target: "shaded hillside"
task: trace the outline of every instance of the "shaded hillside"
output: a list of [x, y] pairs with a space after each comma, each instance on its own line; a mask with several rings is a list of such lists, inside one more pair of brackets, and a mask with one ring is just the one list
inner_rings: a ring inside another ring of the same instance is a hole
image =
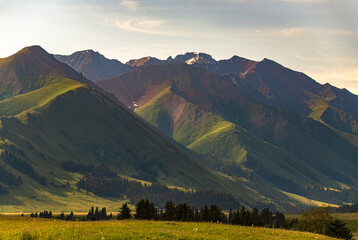
[[[236, 177], [260, 176], [278, 185], [288, 184], [292, 181], [298, 185], [313, 184], [323, 186], [339, 187], [343, 184], [357, 186], [358, 180], [355, 173], [358, 168], [355, 158], [358, 154], [358, 149], [348, 141], [322, 123], [275, 106], [256, 97], [235, 82], [202, 69], [182, 64], [172, 64], [161, 66], [148, 66], [122, 75], [117, 78], [98, 82], [99, 86], [112, 93], [122, 102], [169, 136], [202, 155], [203, 162], [215, 169]], [[254, 177], [249, 181], [255, 181]]]
[[84, 51], [79, 51], [67, 56], [65, 55], [55, 55], [55, 58], [61, 62], [65, 63], [80, 73], [89, 80], [96, 81], [109, 78], [112, 78], [120, 74], [131, 70], [132, 68], [131, 66], [124, 64], [117, 60], [111, 60], [106, 58], [99, 53], [92, 50], [86, 50]]
[[244, 61], [242, 58], [237, 64], [233, 64], [228, 60], [217, 61], [217, 65], [225, 61], [228, 64], [226, 68], [219, 71], [214, 68], [198, 64], [195, 66], [207, 69], [210, 71], [220, 74], [228, 81], [233, 82], [251, 96], [265, 103], [280, 107], [304, 116], [309, 116], [318, 121], [336, 130], [353, 144], [357, 144], [357, 138], [349, 135], [357, 135], [358, 103], [358, 97], [344, 89], [342, 90], [328, 84], [322, 85], [306, 75], [302, 73], [291, 70], [271, 60], [265, 59], [260, 62]]

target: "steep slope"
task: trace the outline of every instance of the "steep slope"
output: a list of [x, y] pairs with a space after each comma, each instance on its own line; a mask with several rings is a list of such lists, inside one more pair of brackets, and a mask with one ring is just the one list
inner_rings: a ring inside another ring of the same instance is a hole
[[345, 89], [341, 90], [328, 84], [322, 85], [302, 73], [290, 70], [270, 60], [265, 59], [245, 74], [238, 75], [230, 73], [226, 78], [234, 82], [253, 96], [267, 103], [272, 104], [299, 114], [310, 117], [315, 120], [326, 125], [357, 146], [358, 140], [357, 134], [358, 108], [358, 97]]
[[102, 80], [103, 79], [112, 78], [120, 74], [131, 70], [132, 67], [124, 64], [117, 60], [111, 60], [106, 58], [99, 53], [92, 50], [85, 50], [83, 51], [79, 51], [67, 56], [65, 55], [55, 55], [55, 58], [61, 62], [65, 63], [80, 73], [88, 79], [94, 81]]
[[[328, 84], [322, 85], [302, 73], [291, 70], [269, 59], [265, 59], [261, 62], [257, 62], [235, 56], [227, 60], [194, 62], [190, 64], [210, 71], [219, 74], [242, 89], [252, 97], [262, 102], [280, 107], [304, 116], [308, 116], [317, 121], [326, 125], [350, 142], [358, 147], [357, 125], [358, 104], [358, 97], [344, 89], [342, 90], [334, 87]], [[178, 61], [182, 61], [192, 56], [189, 54], [179, 55]], [[206, 57], [206, 54], [201, 55]]]
[[26, 93], [32, 91], [59, 81], [62, 77], [70, 78], [81, 82], [88, 83], [89, 81], [65, 64], [58, 62], [49, 54], [39, 46], [34, 46], [32, 47], [28, 47], [23, 49], [17, 53], [7, 58], [0, 59], [0, 100], [5, 99], [20, 94]]
[[97, 85], [114, 94], [117, 98], [164, 132], [178, 141], [199, 153], [208, 155], [202, 160], [215, 169], [237, 176], [246, 176], [244, 168], [271, 181], [280, 186], [287, 184], [292, 180], [299, 186], [304, 182], [316, 185], [336, 187], [344, 185], [357, 186], [358, 180], [355, 173], [358, 167], [354, 157], [358, 154], [357, 148], [326, 126], [313, 120], [279, 108], [274, 107], [251, 96], [230, 79], [222, 78], [217, 75], [199, 68], [194, 68], [185, 64], [173, 64], [162, 66], [148, 66], [120, 76], [114, 79], [102, 81]]
[[[10, 66], [15, 66], [22, 72], [29, 69], [36, 73], [40, 72], [37, 65], [31, 60], [39, 58], [38, 54], [57, 64], [64, 69], [45, 65], [44, 68], [55, 69], [56, 81], [45, 83], [44, 87], [0, 101], [0, 162], [1, 167], [10, 173], [22, 179], [12, 185], [0, 179], [1, 185], [5, 187], [9, 193], [1, 196], [0, 206], [23, 211], [35, 211], [34, 206], [45, 206], [60, 210], [85, 210], [91, 204], [106, 203], [112, 205], [118, 203], [118, 199], [104, 199], [76, 188], [74, 184], [82, 175], [78, 173], [69, 172], [63, 167], [63, 163], [69, 161], [77, 164], [98, 166], [104, 164], [117, 174], [127, 177], [160, 182], [166, 185], [194, 189], [214, 189], [233, 193], [244, 203], [264, 202], [265, 198], [256, 194], [252, 189], [238, 182], [233, 181], [206, 168], [186, 151], [162, 135], [124, 107], [114, 102], [107, 96], [86, 84], [64, 77], [69, 72], [81, 76], [68, 67], [58, 62], [39, 47], [27, 48], [30, 53], [22, 59], [16, 55], [16, 61], [20, 61], [23, 65], [14, 65], [12, 56], [5, 61]], [[32, 74], [30, 79], [22, 78], [25, 83], [33, 79]], [[70, 207], [77, 202], [76, 209]]]
[[[356, 145], [358, 144], [357, 130], [358, 108], [358, 96], [355, 95], [344, 89], [342, 90], [328, 84], [322, 85], [318, 83], [303, 73], [297, 72], [287, 68], [273, 61], [268, 59], [258, 62], [242, 58], [235, 56], [230, 59], [217, 61], [213, 60], [211, 56], [203, 53], [198, 54], [188, 53], [174, 58], [177, 61], [205, 69], [223, 76], [229, 81], [233, 82], [251, 96], [263, 102], [277, 106], [305, 116], [310, 116], [314, 119], [330, 127], [351, 142]], [[188, 59], [194, 60], [188, 63]], [[197, 61], [194, 59], [202, 59]]]

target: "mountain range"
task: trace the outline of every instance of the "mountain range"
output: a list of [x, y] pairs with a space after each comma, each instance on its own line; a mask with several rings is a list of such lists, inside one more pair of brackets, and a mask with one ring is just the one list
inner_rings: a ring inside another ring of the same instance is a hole
[[267, 59], [257, 62], [235, 56], [230, 59], [217, 61], [207, 54], [199, 53], [187, 53], [169, 59], [166, 65], [143, 66], [139, 69], [122, 74], [115, 78], [99, 81], [97, 85], [114, 95], [122, 102], [164, 133], [200, 155], [203, 163], [215, 170], [236, 178], [244, 177], [250, 182], [258, 176], [287, 192], [303, 194], [305, 188], [339, 189], [357, 186], [357, 178], [355, 173], [357, 169], [357, 115], [356, 108], [358, 101], [357, 96], [344, 89], [338, 89], [328, 84], [322, 85], [302, 73], [291, 70], [271, 60]]
[[297, 210], [308, 204], [355, 202], [357, 197], [358, 143], [357, 137], [358, 97], [346, 90], [336, 88], [328, 84], [322, 85], [302, 73], [296, 72], [268, 59], [258, 62], [235, 56], [230, 59], [217, 61], [205, 53], [188, 53], [164, 60], [148, 57], [130, 61], [124, 64], [116, 60], [109, 60], [97, 52], [90, 50], [80, 51], [68, 56], [50, 54], [38, 46], [28, 47], [9, 57], [0, 59], [0, 180], [0, 211], [32, 211], [39, 206], [59, 210], [87, 210], [88, 206], [100, 203], [114, 209], [118, 208], [118, 201], [132, 199], [126, 194], [103, 195], [96, 187], [121, 190], [115, 184], [119, 177], [131, 182], [139, 182], [148, 186], [159, 184], [169, 191], [176, 189], [183, 192], [192, 190], [193, 196], [201, 191], [216, 191], [212, 199], [228, 199], [230, 195], [239, 203], [249, 207], [268, 206], [283, 210]]

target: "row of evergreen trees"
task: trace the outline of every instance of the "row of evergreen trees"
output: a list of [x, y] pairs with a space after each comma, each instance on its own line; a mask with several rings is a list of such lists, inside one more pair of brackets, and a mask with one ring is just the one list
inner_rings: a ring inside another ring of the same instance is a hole
[[222, 208], [227, 209], [233, 206], [237, 206], [239, 204], [233, 195], [224, 192], [220, 192], [212, 190], [206, 191], [186, 191], [186, 192], [176, 189], [172, 189], [158, 183], [154, 183], [150, 185], [143, 185], [139, 182], [135, 181], [130, 181], [127, 179], [119, 177], [114, 178], [96, 177], [90, 174], [88, 174], [77, 182], [77, 187], [88, 191], [102, 197], [120, 197], [124, 195], [130, 198], [131, 202], [135, 203], [140, 201], [142, 199], [149, 198], [154, 204], [160, 208], [164, 208], [167, 200], [186, 203], [197, 208], [206, 204], [207, 203], [212, 204], [216, 204]]
[[72, 210], [70, 213], [71, 214], [65, 215], [64, 212], [61, 213], [58, 218], [61, 220], [73, 221], [74, 219], [74, 214]]
[[338, 208], [331, 208], [332, 212], [343, 213], [347, 213], [358, 212], [358, 205], [357, 203], [355, 204], [350, 205], [344, 204]]
[[[164, 209], [158, 210], [154, 203], [147, 200], [142, 199], [137, 203], [135, 213], [133, 216], [127, 202], [121, 205], [117, 219], [131, 219], [131, 218], [143, 220], [183, 221], [186, 222], [214, 222], [229, 223], [238, 225], [257, 226], [275, 225], [277, 227], [284, 227], [285, 217], [282, 213], [277, 212], [273, 213], [266, 208], [259, 212], [256, 208], [252, 212], [242, 207], [241, 211], [230, 211], [228, 218], [217, 205], [212, 205], [208, 206], [207, 204], [199, 209], [190, 206], [185, 203], [174, 204], [172, 201], [167, 201]], [[92, 207], [86, 216], [77, 220], [92, 221], [109, 220], [113, 219], [112, 213], [108, 214], [106, 208], [101, 209]], [[30, 217], [53, 218], [52, 210], [38, 213], [31, 213]], [[74, 215], [72, 211], [69, 215], [66, 215], [62, 212], [57, 218], [61, 220], [74, 220]]]
[[199, 210], [192, 207], [184, 203], [179, 204], [175, 205], [172, 201], [167, 201], [164, 211], [162, 210], [159, 211], [155, 206], [153, 202], [151, 202], [147, 199], [141, 199], [136, 206], [136, 212], [133, 217], [127, 203], [122, 204], [122, 206], [119, 210], [119, 213], [117, 219], [130, 219], [132, 218], [142, 220], [160, 220], [167, 221], [204, 222], [227, 222], [227, 219], [225, 215], [219, 207], [215, 205], [210, 206], [206, 205]]
[[4, 187], [0, 185], [0, 195], [5, 194], [9, 193], [8, 192]]
[[41, 184], [45, 186], [47, 185], [47, 181], [45, 177], [41, 177], [37, 174], [33, 168], [30, 163], [29, 163], [25, 160], [19, 158], [14, 154], [13, 153], [6, 150], [4, 150], [1, 155], [1, 157], [5, 162], [7, 164], [19, 171], [30, 177]]
[[[31, 212], [30, 217], [35, 218], [46, 218], [50, 219], [54, 218], [52, 212], [53, 211], [45, 211], [43, 212], [37, 213], [32, 213]], [[66, 216], [63, 211], [61, 214], [56, 218], [60, 220], [64, 220], [73, 221], [74, 219], [74, 214], [71, 210], [71, 213], [67, 215]]]
[[[171, 201], [167, 201], [165, 205], [165, 209], [159, 211], [154, 204], [147, 199], [141, 199], [136, 206], [136, 212], [132, 215], [131, 211], [127, 203], [122, 204], [117, 219], [121, 220], [130, 219], [149, 220], [172, 221], [195, 222], [207, 222], [224, 223], [245, 226], [258, 226], [280, 228], [286, 228], [323, 234], [333, 237], [345, 239], [352, 239], [351, 230], [347, 227], [345, 222], [331, 216], [329, 208], [319, 208], [311, 209], [303, 213], [300, 222], [296, 219], [287, 222], [283, 213], [278, 212], [274, 213], [266, 208], [260, 211], [256, 208], [251, 211], [247, 210], [243, 207], [235, 211], [230, 210], [228, 218], [218, 206], [214, 205], [201, 207], [200, 210], [187, 205], [187, 203], [175, 204]], [[86, 216], [75, 220], [92, 221], [109, 220], [113, 219], [112, 214], [107, 214], [106, 208], [101, 209], [92, 207]], [[45, 211], [40, 213], [31, 214], [30, 217], [53, 218], [52, 211]], [[74, 216], [73, 211], [67, 216], [62, 212], [57, 219], [74, 221]]]
[[67, 171], [80, 173], [85, 174], [90, 174], [91, 176], [98, 177], [114, 178], [118, 176], [118, 174], [110, 169], [106, 164], [101, 164], [98, 166], [92, 165], [88, 165], [71, 161], [67, 161], [62, 163], [62, 167]]
[[36, 213], [32, 213], [31, 212], [30, 217], [36, 218], [34, 217], [45, 218], [49, 218], [49, 219], [53, 218], [52, 211], [43, 211], [45, 212], [40, 212], [39, 215], [36, 211]]
[[341, 204], [345, 202], [358, 202], [358, 188], [347, 188], [331, 189], [320, 186], [304, 186], [300, 185], [289, 179], [276, 175], [268, 175], [264, 172], [259, 171], [259, 175], [263, 177], [266, 180], [271, 182], [283, 190], [320, 201], [329, 202], [337, 204]]
[[271, 212], [268, 208], [264, 208], [261, 212], [256, 208], [254, 208], [252, 212], [248, 210], [246, 210], [244, 206], [242, 208], [232, 212], [230, 209], [229, 216], [229, 222], [236, 225], [249, 226], [262, 226], [280, 228], [287, 228], [288, 226], [287, 222], [286, 222], [284, 214], [277, 211], [276, 213]]
[[22, 180], [21, 176], [17, 177], [13, 174], [9, 172], [2, 166], [0, 166], [0, 182], [4, 183], [10, 186], [17, 186], [21, 184], [22, 184]]
[[171, 201], [167, 201], [164, 211], [162, 210], [158, 211], [154, 204], [148, 200], [141, 199], [136, 206], [136, 213], [132, 216], [127, 203], [123, 204], [119, 211], [118, 219], [131, 219], [133, 216], [135, 219], [152, 220], [178, 221], [207, 222], [218, 222], [246, 226], [262, 226], [287, 227], [284, 214], [279, 212], [273, 213], [266, 208], [261, 211], [255, 208], [252, 212], [242, 207], [241, 210], [234, 211], [230, 210], [228, 218], [217, 205], [210, 205], [210, 208], [207, 204], [199, 209], [190, 206], [185, 203], [175, 204]]
[[93, 206], [89, 211], [86, 217], [86, 220], [96, 221], [103, 220], [108, 220], [112, 219], [112, 213], [109, 214], [111, 215], [107, 215], [107, 211], [105, 207], [101, 209], [100, 211], [98, 207], [96, 207], [95, 211]]

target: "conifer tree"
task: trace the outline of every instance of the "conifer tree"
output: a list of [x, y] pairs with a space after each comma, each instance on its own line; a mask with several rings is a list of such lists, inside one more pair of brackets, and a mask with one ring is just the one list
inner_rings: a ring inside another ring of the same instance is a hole
[[164, 219], [168, 221], [172, 221], [176, 219], [176, 208], [173, 202], [172, 201], [168, 201], [165, 206], [165, 208]]
[[131, 217], [131, 213], [127, 203], [123, 203], [120, 209], [119, 208], [119, 213], [117, 219], [123, 220], [126, 219], [130, 219]]
[[143, 199], [139, 201], [137, 205], [136, 210], [135, 218], [138, 219], [142, 219], [147, 220], [156, 219], [157, 217], [157, 210], [154, 204], [154, 203], [149, 202], [149, 200], [147, 199], [145, 200]]
[[202, 221], [207, 222], [211, 221], [210, 213], [207, 203], [201, 211], [201, 215]]
[[349, 240], [352, 239], [353, 236], [350, 229], [347, 226], [346, 228], [346, 223], [336, 218], [330, 222], [327, 226], [325, 231], [324, 234], [332, 237], [337, 238]]

